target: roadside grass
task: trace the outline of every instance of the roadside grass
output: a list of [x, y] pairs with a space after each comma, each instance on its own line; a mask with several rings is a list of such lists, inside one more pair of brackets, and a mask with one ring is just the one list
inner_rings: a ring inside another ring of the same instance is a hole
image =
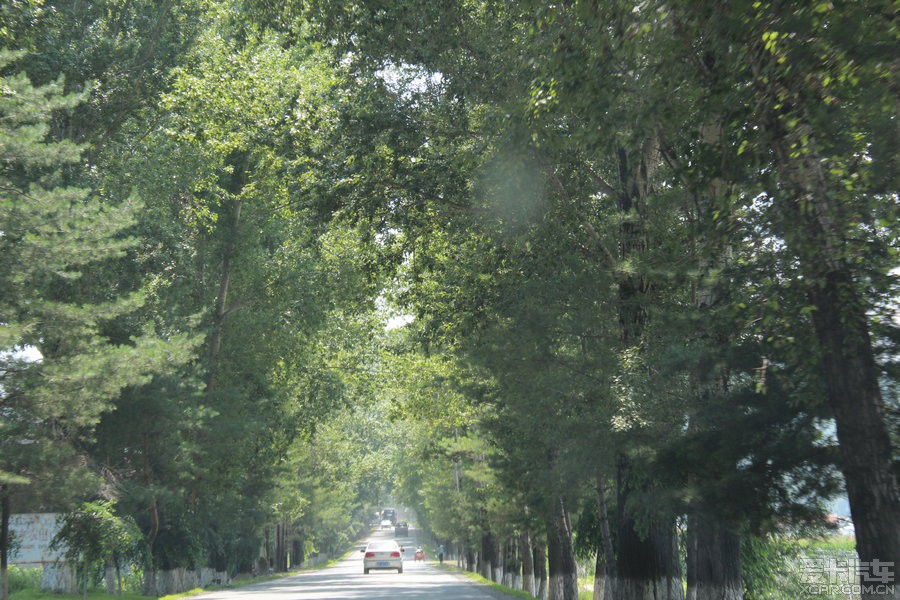
[[39, 589], [42, 573], [41, 568], [21, 568], [15, 565], [11, 565], [8, 569], [8, 590], [10, 594], [15, 593], [21, 590], [32, 589]]
[[593, 580], [591, 579], [590, 583], [586, 584], [581, 580], [579, 581], [579, 585], [578, 600], [593, 600]]
[[196, 588], [191, 590], [177, 594], [173, 594], [164, 596], [158, 599], [161, 600], [175, 600], [180, 598], [184, 598], [192, 596], [208, 591], [203, 588]]
[[820, 538], [805, 538], [798, 540], [798, 544], [801, 548], [805, 549], [821, 551], [850, 551], [852, 552], [856, 550], [856, 539], [852, 536], [836, 535]]
[[593, 596], [594, 576], [592, 574], [579, 577], [578, 581], [579, 591], [578, 600], [592, 600]]

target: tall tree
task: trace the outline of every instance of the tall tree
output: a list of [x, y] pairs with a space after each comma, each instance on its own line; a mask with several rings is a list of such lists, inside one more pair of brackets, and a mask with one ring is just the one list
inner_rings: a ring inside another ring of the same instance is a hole
[[731, 114], [724, 139], [731, 151], [725, 156], [734, 173], [743, 173], [758, 184], [765, 200], [760, 226], [785, 242], [793, 260], [800, 262], [799, 277], [817, 339], [812, 353], [819, 365], [842, 454], [841, 463], [857, 533], [859, 557], [867, 563], [877, 559], [896, 563], [900, 554], [900, 506], [895, 457], [887, 429], [880, 379], [882, 374], [873, 349], [873, 317], [883, 310], [885, 294], [890, 294], [893, 262], [889, 249], [893, 234], [881, 226], [896, 216], [896, 136], [886, 135], [896, 117], [896, 90], [891, 82], [897, 26], [890, 17], [896, 9], [886, 2], [851, 5], [762, 2], [751, 10], [720, 13], [710, 4], [669, 3], [687, 39], [703, 40], [699, 46], [682, 54], [701, 59], [698, 80], [724, 101], [721, 114]]
[[[572, 2], [563, 4], [479, 2], [350, 3], [289, 3], [275, 12], [266, 2], [245, 2], [270, 25], [300, 31], [304, 13], [346, 54], [357, 87], [335, 146], [335, 200], [324, 208], [371, 223], [413, 266], [409, 299], [428, 328], [430, 344], [443, 337], [472, 358], [490, 330], [519, 341], [539, 339], [546, 359], [566, 358], [559, 322], [585, 323], [583, 315], [564, 302], [557, 318], [521, 309], [516, 295], [536, 291], [522, 280], [538, 278], [530, 257], [542, 225], [572, 245], [551, 249], [543, 259], [558, 262], [557, 286], [568, 276], [566, 259], [589, 251], [603, 308], [616, 307], [618, 367], [595, 362], [598, 377], [620, 409], [596, 415], [605, 435], [584, 436], [596, 449], [620, 455], [619, 577], [640, 597], [680, 593], [672, 550], [672, 505], [699, 512], [722, 500], [699, 461], [687, 460], [685, 487], [699, 486], [705, 497], [681, 504], [664, 489], [641, 489], [654, 472], [659, 449], [738, 438], [743, 423], [760, 423], [769, 459], [792, 476], [823, 457], [809, 448], [819, 442], [815, 368], [826, 382], [865, 559], [896, 557], [896, 479], [870, 331], [888, 340], [893, 237], [895, 136], [885, 136], [897, 118], [891, 50], [897, 30], [888, 1], [854, 6], [776, 2], [739, 3], [720, 13], [715, 2]], [[684, 312], [699, 318], [711, 281], [737, 292], [697, 330], [662, 331]], [[757, 455], [737, 443], [713, 471], [752, 481]], [[662, 346], [699, 345], [692, 370], [659, 370]], [[800, 474], [790, 490], [769, 479], [761, 489], [814, 500], [829, 492], [830, 479], [817, 487]], [[534, 403], [504, 393], [497, 403], [512, 421], [523, 407], [549, 409], [554, 403], [530, 390]], [[514, 362], [498, 351], [486, 360], [501, 389], [520, 375]], [[717, 279], [730, 243], [742, 272], [730, 282]], [[734, 562], [705, 574], [712, 582], [727, 574], [726, 594], [738, 594]], [[707, 555], [719, 543], [736, 548], [713, 527], [700, 527]], [[745, 524], [760, 521], [736, 494], [728, 499]], [[719, 421], [724, 406], [737, 413], [734, 423]], [[548, 204], [569, 218], [546, 217]], [[483, 262], [472, 258], [476, 248], [487, 251]], [[722, 357], [711, 365], [704, 352]]]
[[153, 105], [158, 95], [169, 86], [169, 70], [183, 61], [205, 21], [204, 14], [215, 9], [217, 3], [204, 0], [141, 1], [124, 3], [102, 0], [86, 3], [49, 0], [17, 1], [2, 10], [12, 13], [10, 29], [14, 48], [27, 50], [31, 53], [23, 59], [21, 67], [37, 85], [46, 84], [63, 75], [67, 92], [80, 91], [80, 86], [88, 82], [89, 90], [84, 101], [66, 115], [57, 115], [52, 121], [52, 135], [58, 139], [68, 139], [87, 144], [86, 157], [93, 162], [97, 152], [116, 136], [135, 114]]
[[[124, 388], [147, 383], [155, 373], [165, 372], [188, 359], [188, 336], [176, 334], [163, 338], [151, 332], [116, 341], [105, 335], [105, 325], [140, 308], [143, 296], [136, 290], [98, 290], [85, 283], [85, 272], [121, 257], [136, 242], [127, 235], [139, 204], [134, 198], [123, 201], [99, 196], [88, 189], [65, 186], [65, 170], [79, 169], [83, 147], [67, 141], [48, 140], [52, 117], [75, 108], [84, 96], [62, 94], [62, 81], [35, 88], [24, 74], [9, 74], [18, 55], [4, 50], [0, 56], [1, 89], [0, 106], [0, 249], [5, 257], [0, 272], [0, 319], [2, 323], [0, 364], [3, 443], [0, 447], [4, 517], [9, 518], [11, 486], [38, 482], [56, 458], [54, 448], [90, 434], [101, 415]], [[1, 549], [4, 566], [8, 549], [5, 544]]]

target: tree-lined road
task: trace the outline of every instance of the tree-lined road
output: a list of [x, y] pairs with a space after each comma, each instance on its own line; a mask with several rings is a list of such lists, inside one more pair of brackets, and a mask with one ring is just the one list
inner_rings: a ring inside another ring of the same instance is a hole
[[[285, 578], [231, 590], [224, 590], [199, 596], [199, 600], [305, 600], [320, 599], [337, 600], [364, 599], [441, 600], [485, 600], [509, 597], [467, 580], [460, 576], [443, 571], [427, 563], [416, 562], [412, 560], [415, 538], [397, 540], [404, 544], [409, 541], [412, 548], [404, 554], [404, 574], [399, 574], [393, 571], [373, 572], [368, 575], [363, 574], [362, 553], [356, 552], [332, 566], [320, 571], [303, 573]], [[393, 532], [377, 531], [372, 534], [372, 539], [393, 537]]]
[[[196, 587], [194, 570], [259, 565], [288, 575], [286, 539], [333, 551], [337, 541], [354, 539], [386, 505], [409, 511], [433, 535], [489, 571], [541, 582], [552, 600], [578, 600], [579, 575], [600, 562], [605, 593], [639, 599], [805, 597], [820, 579], [855, 584], [883, 581], [883, 565], [900, 565], [897, 289], [900, 259], [897, 169], [897, 0], [741, 2], [558, 2], [314, 0], [0, 1], [0, 587], [0, 600], [21, 600], [37, 593], [38, 577], [10, 586], [9, 563], [27, 564], [15, 547], [12, 516], [58, 515], [58, 543], [89, 577], [59, 579], [66, 592], [120, 587], [105, 567], [114, 556], [144, 577], [124, 580], [125, 591], [167, 596]], [[207, 595], [212, 600], [257, 594], [294, 598], [467, 597], [491, 593], [427, 564], [364, 576], [359, 553], [333, 568], [243, 590]], [[829, 505], [846, 495], [855, 537], [831, 539]], [[851, 546], [861, 568], [851, 568], [843, 549]], [[814, 552], [822, 572], [801, 567]]]

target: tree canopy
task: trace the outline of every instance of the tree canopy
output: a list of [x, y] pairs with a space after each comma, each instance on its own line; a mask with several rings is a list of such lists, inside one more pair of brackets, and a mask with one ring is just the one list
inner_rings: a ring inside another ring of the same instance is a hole
[[596, 593], [632, 600], [692, 597], [763, 597], [749, 576], [758, 542], [770, 535], [823, 530], [828, 503], [839, 493], [849, 497], [860, 561], [900, 561], [900, 488], [897, 481], [897, 22], [894, 2], [699, 1], [427, 2], [209, 0], [76, 3], [26, 0], [0, 7], [0, 498], [3, 503], [2, 563], [6, 569], [10, 512], [113, 506], [140, 530], [146, 593], [154, 593], [157, 569], [209, 566], [234, 573], [266, 565], [282, 571], [314, 551], [338, 553], [389, 499], [414, 509], [420, 525], [489, 577], [514, 570], [530, 592], [561, 600], [577, 598], [576, 558], [596, 558]]

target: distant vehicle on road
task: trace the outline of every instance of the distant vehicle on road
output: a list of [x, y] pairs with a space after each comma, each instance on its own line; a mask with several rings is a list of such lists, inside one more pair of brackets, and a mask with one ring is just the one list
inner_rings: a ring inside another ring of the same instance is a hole
[[393, 525], [391, 521], [386, 519], [380, 522], [380, 528], [383, 529], [390, 529]]
[[392, 525], [396, 523], [397, 519], [397, 513], [396, 509], [390, 508], [384, 508], [381, 513], [381, 519], [390, 521]]
[[407, 536], [409, 533], [409, 527], [408, 523], [404, 522], [398, 522], [394, 527], [395, 532], [395, 536]]
[[364, 550], [363, 568], [364, 574], [369, 574], [371, 570], [391, 570], [396, 569], [398, 573], [403, 574], [403, 564], [402, 549], [398, 543], [394, 540], [377, 540], [375, 541], [370, 541]]

